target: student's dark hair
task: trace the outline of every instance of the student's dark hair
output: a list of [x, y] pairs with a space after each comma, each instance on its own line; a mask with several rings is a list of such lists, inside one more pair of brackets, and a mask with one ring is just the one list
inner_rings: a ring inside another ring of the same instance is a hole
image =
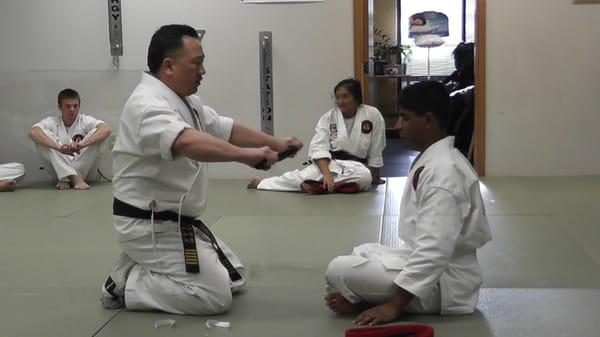
[[334, 97], [339, 88], [345, 87], [356, 101], [358, 104], [362, 104], [363, 102], [362, 87], [359, 81], [351, 78], [340, 81], [334, 88], [334, 92], [333, 90]]
[[152, 74], [156, 74], [159, 70], [164, 59], [168, 57], [171, 57], [183, 47], [183, 37], [187, 36], [198, 39], [200, 38], [196, 30], [192, 26], [177, 24], [161, 26], [153, 35], [148, 50], [147, 61], [149, 70]]
[[403, 89], [399, 98], [399, 106], [406, 110], [413, 112], [418, 116], [423, 116], [426, 112], [431, 112], [437, 120], [441, 129], [446, 130], [448, 123], [450, 112], [450, 100], [448, 92], [443, 84], [435, 81], [424, 81], [408, 86]]
[[474, 80], [474, 64], [475, 60], [474, 51], [475, 47], [474, 43], [466, 43], [462, 42], [457, 45], [457, 47], [453, 50], [452, 54], [455, 62], [455, 66], [458, 72], [458, 74], [461, 80], [473, 82]]
[[58, 95], [58, 104], [61, 105], [63, 100], [68, 99], [77, 99], [80, 103], [81, 101], [79, 94], [76, 90], [70, 88], [66, 88], [66, 89], [61, 90]]

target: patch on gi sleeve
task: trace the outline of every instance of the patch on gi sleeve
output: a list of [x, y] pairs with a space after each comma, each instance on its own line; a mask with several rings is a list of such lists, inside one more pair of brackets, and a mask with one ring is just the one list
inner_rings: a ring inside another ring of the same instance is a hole
[[368, 120], [363, 120], [361, 126], [361, 132], [364, 134], [369, 134], [372, 132], [373, 128], [373, 124], [372, 122]]
[[329, 127], [330, 133], [337, 133], [337, 124], [330, 124]]
[[420, 166], [415, 172], [413, 176], [412, 183], [413, 189], [416, 191], [418, 184], [421, 172], [423, 171], [425, 167], [424, 166]]

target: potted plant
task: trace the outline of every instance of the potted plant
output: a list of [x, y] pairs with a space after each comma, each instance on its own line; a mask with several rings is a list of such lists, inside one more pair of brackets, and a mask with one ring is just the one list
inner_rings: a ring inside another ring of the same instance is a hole
[[394, 45], [387, 48], [387, 53], [385, 58], [390, 63], [384, 66], [384, 70], [385, 74], [392, 75], [402, 75], [406, 74], [407, 63], [410, 56], [411, 52], [410, 46], [406, 45]]
[[374, 33], [373, 59], [374, 65], [374, 69], [375, 75], [384, 75], [384, 66], [390, 61], [388, 60], [389, 54], [389, 50], [392, 46], [391, 40], [380, 28], [375, 28]]
[[[375, 74], [378, 75], [386, 74], [395, 75], [406, 74], [407, 63], [412, 52], [410, 45], [396, 45], [392, 44], [392, 40], [387, 35], [383, 33], [381, 29], [375, 28], [374, 53]], [[389, 69], [389, 71], [385, 71], [385, 69]]]

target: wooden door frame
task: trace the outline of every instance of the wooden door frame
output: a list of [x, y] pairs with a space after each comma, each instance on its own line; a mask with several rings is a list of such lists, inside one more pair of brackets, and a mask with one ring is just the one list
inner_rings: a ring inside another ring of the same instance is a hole
[[369, 25], [368, 18], [368, 0], [353, 0], [354, 6], [354, 78], [361, 82], [363, 90], [363, 98], [365, 102], [369, 102], [369, 87], [368, 74], [365, 73], [364, 68], [364, 61], [369, 59], [369, 42], [368, 29]]
[[[486, 103], [486, 51], [486, 19], [486, 0], [476, 0], [476, 32], [475, 42], [476, 46], [475, 59], [475, 103], [474, 144], [473, 152], [474, 154], [474, 165], [476, 170], [480, 176], [485, 176], [485, 157], [486, 153], [485, 149], [486, 135], [485, 129]], [[368, 59], [369, 52], [368, 19], [368, 0], [353, 0], [354, 14], [354, 77], [362, 83], [365, 101], [369, 101], [369, 82], [364, 70], [363, 62]]]

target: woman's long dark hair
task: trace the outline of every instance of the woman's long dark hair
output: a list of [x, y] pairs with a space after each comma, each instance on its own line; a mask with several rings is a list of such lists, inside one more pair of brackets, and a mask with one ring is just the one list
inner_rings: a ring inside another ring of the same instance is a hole
[[351, 78], [350, 79], [346, 79], [339, 82], [334, 88], [334, 98], [336, 93], [339, 89], [343, 87], [346, 88], [356, 101], [359, 105], [364, 103], [363, 102], [362, 87], [359, 81]]

